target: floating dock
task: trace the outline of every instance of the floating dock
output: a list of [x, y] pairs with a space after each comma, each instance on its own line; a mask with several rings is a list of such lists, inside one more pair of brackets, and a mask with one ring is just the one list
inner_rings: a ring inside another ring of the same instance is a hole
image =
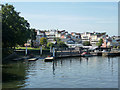
[[27, 60], [29, 61], [35, 61], [39, 58], [31, 58], [29, 59]]
[[56, 58], [52, 57], [47, 57], [43, 60], [46, 62], [52, 61]]
[[120, 56], [120, 52], [104, 52], [103, 51], [102, 56]]

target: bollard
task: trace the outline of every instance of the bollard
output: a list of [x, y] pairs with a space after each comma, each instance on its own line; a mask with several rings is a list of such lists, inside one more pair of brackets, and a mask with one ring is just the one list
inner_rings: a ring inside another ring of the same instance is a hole
[[26, 44], [26, 49], [25, 53], [27, 56], [27, 46]]

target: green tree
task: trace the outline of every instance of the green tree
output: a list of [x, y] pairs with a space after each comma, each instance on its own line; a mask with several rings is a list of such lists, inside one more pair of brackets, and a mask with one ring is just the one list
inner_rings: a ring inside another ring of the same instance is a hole
[[64, 48], [69, 47], [62, 41], [61, 40], [61, 39], [57, 37], [58, 38], [54, 38], [54, 41], [58, 42], [57, 43], [57, 47], [62, 48]]
[[120, 46], [117, 46], [117, 50], [118, 48], [119, 50]]
[[31, 47], [33, 47], [33, 42], [36, 38], [37, 32], [36, 34], [35, 29], [30, 29], [30, 35], [31, 43]]
[[100, 39], [98, 43], [95, 44], [100, 47], [101, 45], [102, 47], [103, 39]]
[[68, 47], [63, 41], [59, 41], [57, 44], [58, 47], [63, 48], [67, 48]]
[[1, 8], [2, 12], [2, 47], [5, 48], [10, 48], [14, 47], [18, 45], [22, 45], [26, 42], [29, 37], [29, 31], [30, 33], [29, 28], [30, 26], [28, 22], [26, 22], [28, 21], [23, 18], [25, 17], [21, 17], [19, 14], [21, 13], [14, 10], [16, 9], [12, 6], [14, 5], [10, 5], [6, 4], [4, 5], [2, 5], [2, 10]]
[[[2, 21], [2, 10], [0, 10], [0, 24]], [[1, 23], [1, 25], [2, 25], [2, 24]]]
[[116, 46], [113, 46], [113, 48], [116, 48]]
[[47, 44], [47, 48], [53, 47], [55, 45], [53, 43], [49, 42]]
[[40, 44], [44, 46], [45, 48], [47, 44], [47, 38], [43, 37], [41, 38], [40, 39]]
[[84, 41], [83, 44], [85, 46], [91, 46], [90, 42], [88, 41]]
[[61, 39], [59, 38], [54, 38], [54, 41], [57, 41], [57, 43], [61, 41]]
[[24, 19], [24, 17], [22, 17], [18, 14], [20, 14], [20, 12], [15, 11], [15, 9], [13, 5], [5, 4], [5, 5], [3, 4], [1, 9], [0, 11], [0, 15], [2, 11], [2, 54], [3, 52], [2, 57], [3, 58], [7, 56], [12, 53], [13, 53], [13, 48], [14, 46], [14, 50], [16, 46], [20, 45], [24, 45], [24, 43], [26, 43], [28, 39], [29, 37], [30, 39], [30, 31], [29, 29], [30, 25], [27, 20]]

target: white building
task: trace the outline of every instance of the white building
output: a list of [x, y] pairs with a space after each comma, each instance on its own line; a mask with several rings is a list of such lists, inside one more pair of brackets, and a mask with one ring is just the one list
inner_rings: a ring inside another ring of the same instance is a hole
[[45, 31], [46, 39], [47, 37], [48, 42], [50, 42], [54, 41], [55, 36], [56, 32], [56, 30], [47, 30], [49, 31]]
[[46, 37], [45, 32], [45, 31], [40, 30], [36, 30], [37, 32], [35, 44], [38, 45], [40, 45], [40, 38], [45, 37]]
[[91, 33], [87, 32], [83, 32], [85, 33], [81, 33], [81, 36], [82, 42], [86, 41], [90, 41], [90, 39]]
[[106, 37], [107, 36], [105, 32], [101, 33], [95, 32], [92, 33], [88, 32], [84, 32], [86, 33], [82, 33], [81, 36], [82, 42], [87, 41], [89, 41], [92, 45], [93, 46], [97, 45], [95, 44], [98, 43], [99, 40]]

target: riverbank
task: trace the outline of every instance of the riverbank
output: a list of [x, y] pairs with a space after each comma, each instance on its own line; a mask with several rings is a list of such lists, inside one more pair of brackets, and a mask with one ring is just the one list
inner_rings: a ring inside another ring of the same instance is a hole
[[[47, 49], [43, 49], [42, 51], [42, 55], [41, 52], [40, 48], [33, 48], [29, 47], [27, 50], [27, 56], [26, 54], [26, 50], [25, 48], [27, 47], [22, 47], [21, 49], [20, 47], [15, 50], [13, 51], [15, 52], [2, 60], [7, 60], [11, 59], [20, 60], [28, 59], [33, 57], [38, 58], [42, 58], [40, 57], [44, 56], [43, 58], [47, 57], [48, 56], [52, 56], [53, 54], [54, 53], [49, 51], [51, 50]], [[76, 57], [83, 57], [82, 54], [84, 52], [85, 52], [84, 50], [80, 49], [71, 48], [68, 48], [64, 49], [55, 49], [54, 55], [55, 53], [55, 59], [62, 58], [67, 58], [71, 57], [69, 58]], [[109, 56], [113, 57], [116, 56], [120, 56], [120, 51], [118, 50], [114, 50], [110, 51], [86, 51], [87, 52], [90, 54], [86, 55], [85, 56], [85, 57], [98, 56], [106, 56], [111, 57]]]
[[[40, 48], [39, 50], [35, 49], [37, 50], [33, 49], [28, 49], [27, 51], [27, 55], [32, 55], [30, 54], [35, 55], [40, 55]], [[24, 49], [17, 49], [13, 51], [15, 52], [19, 55], [26, 55], [26, 50]], [[45, 54], [49, 55], [50, 54], [50, 50], [46, 49], [43, 49], [42, 52], [43, 56]]]
[[37, 47], [37, 49], [34, 48], [30, 49], [30, 47], [27, 51], [27, 56], [26, 53], [25, 54], [26, 50], [24, 48], [22, 49], [17, 49], [13, 51], [13, 49], [11, 53], [7, 54], [6, 55], [7, 51], [6, 49], [6, 53], [4, 49], [5, 54], [4, 52], [3, 54], [4, 57], [2, 59], [2, 63], [6, 63], [14, 59], [22, 58], [22, 61], [24, 58], [28, 58], [32, 56], [33, 56], [37, 57], [42, 56], [50, 55], [50, 51], [46, 49], [42, 50], [42, 55], [40, 55], [40, 49], [39, 51]]
[[[27, 50], [40, 50], [40, 46], [39, 48], [30, 47], [28, 47], [27, 46]], [[15, 47], [16, 50], [25, 50], [26, 48], [26, 47]], [[43, 48], [43, 50], [48, 50], [50, 49]]]

